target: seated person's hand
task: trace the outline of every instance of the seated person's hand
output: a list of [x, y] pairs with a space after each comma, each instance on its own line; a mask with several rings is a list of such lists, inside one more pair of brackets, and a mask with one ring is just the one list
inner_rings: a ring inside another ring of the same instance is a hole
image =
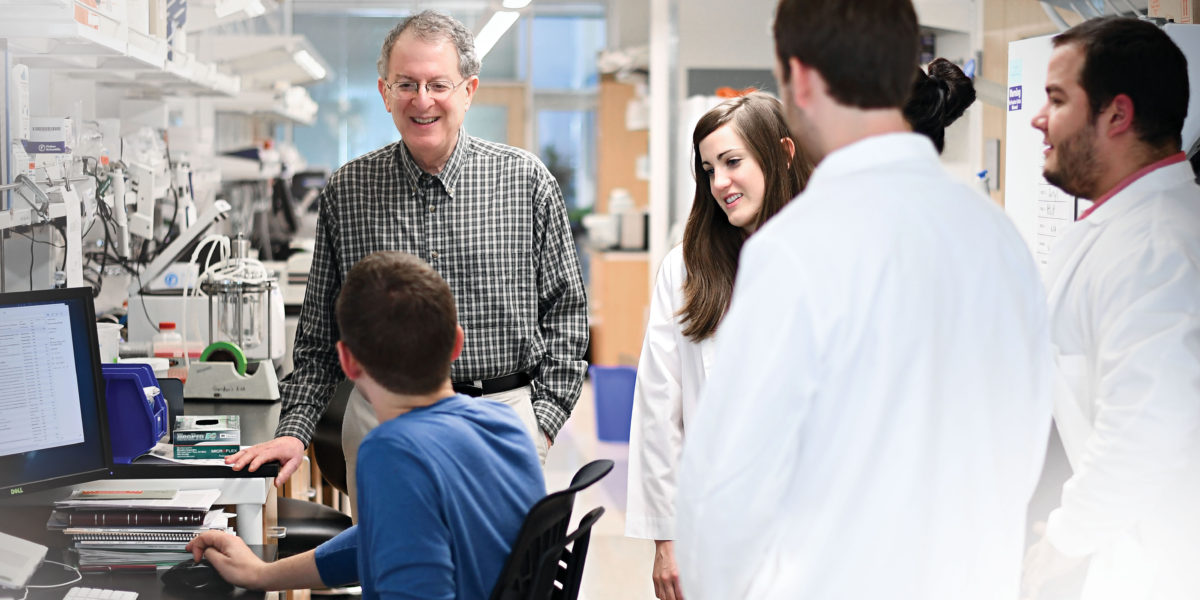
[[193, 554], [195, 561], [207, 559], [226, 581], [234, 585], [249, 589], [263, 589], [264, 570], [266, 565], [245, 543], [241, 538], [225, 532], [209, 530], [202, 533], [192, 540], [185, 549]]
[[279, 473], [275, 480], [276, 485], [282, 486], [299, 467], [303, 459], [305, 448], [303, 443], [298, 438], [291, 436], [282, 436], [269, 441], [246, 448], [234, 454], [225, 457], [225, 463], [231, 465], [234, 470], [240, 470], [248, 465], [251, 472], [255, 471], [264, 463], [278, 461], [281, 465]]

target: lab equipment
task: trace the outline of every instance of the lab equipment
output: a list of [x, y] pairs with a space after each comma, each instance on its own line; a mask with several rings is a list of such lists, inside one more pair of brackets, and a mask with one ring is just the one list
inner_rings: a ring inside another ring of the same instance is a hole
[[183, 335], [186, 340], [206, 342], [207, 322], [202, 321], [199, 327], [193, 329], [187, 317], [205, 319], [204, 299], [193, 299], [184, 293], [182, 286], [172, 295], [150, 295], [148, 286], [176, 263], [186, 259], [181, 257], [216, 223], [226, 218], [231, 209], [230, 205], [222, 200], [217, 200], [188, 228], [173, 241], [144, 269], [139, 277], [133, 278], [128, 289], [130, 307], [140, 306], [145, 310], [130, 310], [128, 328], [129, 342], [148, 342], [157, 330], [158, 321], [169, 321], [181, 316]]
[[200, 288], [209, 298], [209, 342], [226, 341], [236, 344], [249, 359], [276, 359], [281, 344], [283, 317], [282, 296], [276, 279], [270, 276], [260, 261], [248, 257], [249, 243], [240, 237], [231, 241], [232, 256], [211, 268], [201, 277]]
[[0, 500], [40, 489], [106, 477], [110, 472], [111, 462], [109, 435], [91, 288], [82, 287], [0, 294]]

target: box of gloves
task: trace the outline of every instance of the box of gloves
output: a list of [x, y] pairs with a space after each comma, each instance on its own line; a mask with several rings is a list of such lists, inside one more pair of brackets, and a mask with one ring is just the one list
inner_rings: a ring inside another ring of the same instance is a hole
[[240, 420], [238, 415], [197, 416], [191, 415], [181, 415], [176, 417], [172, 438], [175, 459], [199, 459], [218, 458], [236, 453], [240, 448]]

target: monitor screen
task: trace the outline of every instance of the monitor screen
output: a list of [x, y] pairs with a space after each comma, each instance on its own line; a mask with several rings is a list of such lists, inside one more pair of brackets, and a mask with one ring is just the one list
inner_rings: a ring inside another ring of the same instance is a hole
[[0, 500], [47, 487], [57, 486], [108, 476], [111, 458], [91, 288], [71, 288], [0, 294]]

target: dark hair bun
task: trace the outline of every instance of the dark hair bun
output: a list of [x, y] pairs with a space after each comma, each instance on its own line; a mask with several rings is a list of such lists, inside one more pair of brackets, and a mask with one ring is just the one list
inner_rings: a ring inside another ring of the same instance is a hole
[[976, 98], [973, 82], [957, 65], [943, 58], [937, 58], [928, 65], [928, 75], [918, 67], [911, 96], [903, 111], [906, 118], [915, 132], [923, 134], [931, 138], [939, 152], [944, 148], [944, 129], [958, 119]]
[[943, 127], [948, 126], [960, 117], [963, 113], [976, 99], [976, 94], [972, 80], [955, 64], [943, 58], [937, 58], [929, 64], [928, 69], [929, 73], [928, 78], [939, 84], [945, 91], [943, 104], [942, 121]]

